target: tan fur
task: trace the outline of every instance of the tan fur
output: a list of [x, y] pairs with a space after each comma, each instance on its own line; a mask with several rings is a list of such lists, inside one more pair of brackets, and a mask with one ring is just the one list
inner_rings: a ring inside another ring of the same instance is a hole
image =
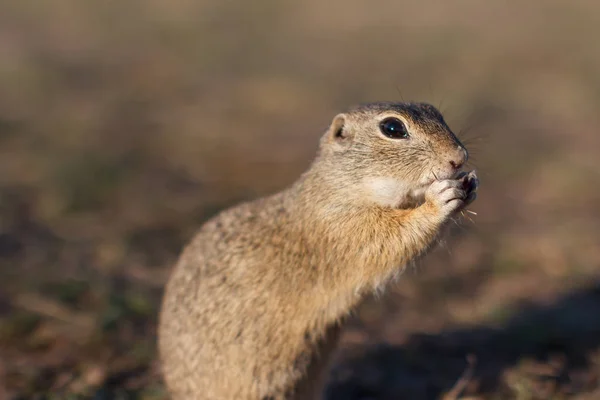
[[[318, 399], [323, 376], [339, 335], [341, 320], [367, 295], [379, 288], [432, 245], [447, 222], [459, 210], [475, 198], [476, 178], [469, 183], [449, 163], [462, 164], [468, 155], [435, 108], [427, 104], [375, 103], [361, 106], [336, 116], [321, 140], [319, 153], [309, 169], [290, 187], [272, 196], [245, 203], [224, 211], [204, 224], [197, 235], [184, 251], [166, 288], [159, 329], [159, 347], [166, 383], [174, 400], [227, 399], [245, 400], [274, 399]], [[379, 122], [390, 115], [405, 121], [410, 135], [409, 139], [391, 139], [380, 133]]]

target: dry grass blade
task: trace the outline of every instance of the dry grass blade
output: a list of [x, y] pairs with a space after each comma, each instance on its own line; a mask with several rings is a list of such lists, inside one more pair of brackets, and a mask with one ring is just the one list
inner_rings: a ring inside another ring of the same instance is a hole
[[475, 224], [475, 221], [467, 215], [466, 216], [465, 211], [469, 212], [468, 211], [470, 210], [462, 210], [460, 212], [463, 217], [467, 219], [474, 224]]
[[72, 324], [84, 329], [91, 330], [94, 328], [95, 322], [94, 318], [85, 314], [75, 312], [51, 299], [35, 294], [29, 293], [25, 293], [17, 296], [14, 300], [14, 304], [22, 309], [71, 324]]
[[[443, 396], [441, 400], [458, 400], [460, 399], [465, 400], [468, 398], [461, 398], [460, 396], [470, 382], [473, 376], [476, 359], [474, 355], [469, 355], [467, 358], [468, 365], [462, 375], [450, 391]], [[474, 399], [473, 397], [469, 397], [470, 399]]]

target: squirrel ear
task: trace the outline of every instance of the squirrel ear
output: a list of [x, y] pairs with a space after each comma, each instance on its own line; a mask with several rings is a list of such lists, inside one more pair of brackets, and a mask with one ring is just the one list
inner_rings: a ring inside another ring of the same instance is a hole
[[330, 142], [334, 142], [341, 143], [348, 142], [352, 135], [347, 128], [346, 123], [346, 116], [343, 114], [337, 114], [334, 118], [328, 130], [327, 138]]

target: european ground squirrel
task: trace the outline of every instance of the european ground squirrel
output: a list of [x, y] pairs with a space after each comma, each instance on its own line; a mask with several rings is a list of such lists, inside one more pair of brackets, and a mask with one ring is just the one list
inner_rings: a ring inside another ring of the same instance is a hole
[[426, 103], [372, 103], [359, 106], [335, 116], [329, 128], [321, 138], [318, 154], [309, 169], [290, 187], [276, 194], [227, 209], [205, 223], [181, 256], [166, 287], [159, 325], [159, 348], [166, 384], [174, 400], [246, 400], [317, 399], [320, 395], [323, 376], [339, 335], [340, 321], [368, 295], [399, 274], [405, 265], [424, 253], [434, 243], [450, 220], [476, 197], [478, 181], [474, 172], [460, 172], [469, 154], [452, 132], [437, 109]]

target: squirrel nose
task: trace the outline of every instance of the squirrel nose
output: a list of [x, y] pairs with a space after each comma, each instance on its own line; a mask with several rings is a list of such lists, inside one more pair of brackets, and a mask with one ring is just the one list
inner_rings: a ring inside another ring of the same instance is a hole
[[462, 167], [467, 160], [468, 159], [468, 155], [467, 151], [463, 148], [459, 146], [459, 150], [455, 158], [451, 159], [449, 162], [453, 169], [458, 170]]
[[453, 168], [457, 170], [461, 168], [463, 163], [461, 162], [458, 163], [452, 160], [451, 159], [450, 163]]

